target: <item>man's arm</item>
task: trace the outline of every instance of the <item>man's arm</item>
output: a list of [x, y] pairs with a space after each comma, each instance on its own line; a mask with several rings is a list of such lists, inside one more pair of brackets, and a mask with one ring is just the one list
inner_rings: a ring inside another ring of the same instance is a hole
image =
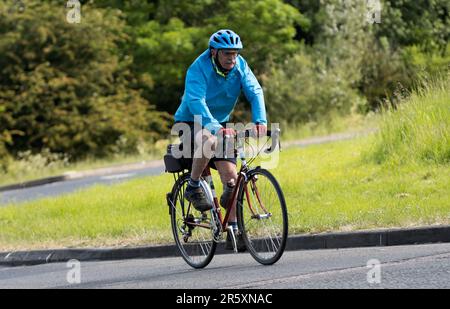
[[203, 73], [196, 65], [190, 67], [187, 73], [186, 82], [186, 87], [184, 100], [185, 100], [191, 113], [195, 116], [201, 116], [202, 122], [202, 126], [213, 134], [216, 134], [222, 127], [218, 121], [213, 117], [206, 103], [207, 82], [205, 77]]
[[244, 93], [248, 101], [250, 102], [252, 110], [252, 122], [256, 124], [262, 124], [267, 125], [267, 120], [265, 104], [263, 92], [262, 88], [258, 81], [246, 62], [243, 61], [244, 64], [242, 80], [242, 84]]

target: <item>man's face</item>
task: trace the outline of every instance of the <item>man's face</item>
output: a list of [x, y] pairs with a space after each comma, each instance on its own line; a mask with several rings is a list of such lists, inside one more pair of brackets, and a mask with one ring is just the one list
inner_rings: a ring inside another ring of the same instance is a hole
[[236, 60], [239, 54], [239, 50], [220, 50], [212, 49], [213, 57], [217, 57], [215, 56], [218, 55], [218, 59], [222, 67], [227, 70], [232, 70], [236, 64]]

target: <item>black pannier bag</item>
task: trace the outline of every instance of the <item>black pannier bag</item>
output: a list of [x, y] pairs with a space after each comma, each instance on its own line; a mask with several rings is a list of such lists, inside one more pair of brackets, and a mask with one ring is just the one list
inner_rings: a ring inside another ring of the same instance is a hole
[[180, 147], [180, 145], [174, 144], [170, 144], [167, 148], [167, 153], [164, 157], [164, 160], [166, 172], [171, 173], [179, 173], [184, 171], [185, 170], [189, 170], [191, 167], [191, 160], [183, 158], [178, 158], [178, 159], [173, 156], [173, 149]]

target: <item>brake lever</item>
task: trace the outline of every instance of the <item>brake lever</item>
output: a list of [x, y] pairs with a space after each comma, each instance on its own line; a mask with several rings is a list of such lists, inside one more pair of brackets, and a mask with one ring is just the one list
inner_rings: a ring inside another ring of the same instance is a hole
[[281, 142], [280, 135], [281, 131], [279, 128], [273, 131], [271, 136], [272, 138], [272, 144], [269, 148], [264, 151], [267, 154], [269, 154], [275, 151], [277, 144], [281, 153]]

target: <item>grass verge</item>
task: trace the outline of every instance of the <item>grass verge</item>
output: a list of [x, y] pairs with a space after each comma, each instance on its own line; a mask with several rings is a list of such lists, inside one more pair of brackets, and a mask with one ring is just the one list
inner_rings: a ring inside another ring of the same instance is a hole
[[[142, 149], [141, 154], [132, 155], [119, 153], [109, 158], [99, 159], [87, 159], [83, 161], [72, 163], [60, 155], [49, 153], [45, 151], [41, 154], [33, 155], [30, 153], [24, 153], [20, 159], [10, 162], [7, 173], [0, 172], [0, 186], [4, 186], [54, 176], [58, 176], [71, 171], [80, 171], [89, 170], [145, 161], [160, 160], [165, 152], [169, 140], [162, 140], [150, 146], [148, 145]], [[316, 122], [311, 122], [297, 126], [282, 125], [283, 135], [283, 141], [292, 141], [310, 137], [327, 135], [331, 133], [342, 133], [364, 131], [370, 128], [376, 127], [376, 123], [379, 116], [375, 114], [371, 114], [364, 116], [357, 114], [343, 117], [338, 115], [330, 116], [330, 120], [324, 120]]]
[[380, 122], [380, 129], [375, 142], [364, 156], [369, 160], [380, 163], [390, 162], [400, 164], [406, 162], [419, 162], [435, 164], [450, 164], [450, 74], [446, 77], [441, 75], [434, 79], [421, 81], [422, 87], [415, 91], [396, 108], [390, 108], [384, 112]]
[[[350, 231], [362, 229], [418, 226], [440, 224], [450, 224], [450, 169], [449, 165], [409, 163], [401, 165], [369, 163], [361, 159], [361, 155], [373, 142], [370, 138], [314, 146], [303, 149], [293, 148], [282, 153], [279, 166], [273, 172], [279, 180], [287, 200], [290, 222], [290, 233], [316, 233], [334, 231]], [[147, 245], [173, 242], [168, 211], [165, 201], [165, 193], [169, 191], [173, 182], [170, 175], [140, 179], [110, 187], [98, 186], [62, 197], [43, 200], [0, 208], [0, 251], [52, 248], [85, 247], [106, 247]]]

